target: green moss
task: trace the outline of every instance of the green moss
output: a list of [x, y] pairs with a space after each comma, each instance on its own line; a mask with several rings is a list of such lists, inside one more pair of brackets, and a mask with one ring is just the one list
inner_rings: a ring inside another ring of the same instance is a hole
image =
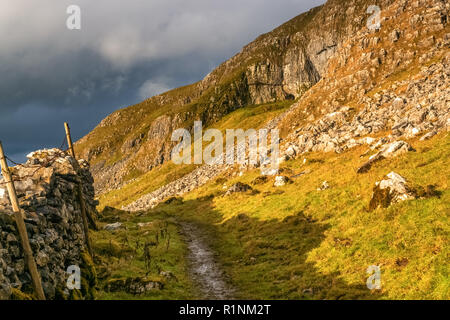
[[97, 279], [97, 275], [94, 263], [90, 255], [85, 250], [81, 254], [81, 260], [82, 262], [80, 266], [81, 276], [81, 288], [79, 291], [78, 289], [70, 290], [69, 300], [94, 300], [96, 297], [96, 288], [98, 283]]
[[35, 298], [32, 294], [28, 294], [23, 292], [20, 290], [15, 288], [11, 288], [11, 295], [10, 299], [13, 300], [35, 300]]
[[373, 196], [369, 204], [369, 211], [372, 211], [379, 207], [386, 208], [390, 205], [391, 201], [390, 188], [380, 189], [381, 188], [377, 185], [374, 189]]

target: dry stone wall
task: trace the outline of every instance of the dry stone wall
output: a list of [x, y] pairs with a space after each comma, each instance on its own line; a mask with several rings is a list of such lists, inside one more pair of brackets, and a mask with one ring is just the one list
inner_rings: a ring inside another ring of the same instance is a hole
[[[81, 181], [87, 209], [95, 216], [97, 212], [95, 208], [97, 203], [94, 198], [93, 178], [89, 171], [89, 164], [83, 160], [77, 161], [59, 149], [37, 151], [30, 154], [25, 164], [11, 168], [20, 204], [25, 216], [25, 221], [32, 250], [41, 277], [44, 290], [47, 299], [61, 298], [74, 298], [74, 292], [67, 290], [66, 283], [69, 275], [66, 273], [68, 266], [75, 265], [81, 268], [82, 284], [81, 290], [75, 294], [80, 298], [92, 298], [92, 290], [95, 285], [95, 273], [90, 258], [85, 252], [85, 239], [77, 190], [77, 184]], [[20, 297], [30, 297], [33, 292], [30, 275], [27, 268], [8, 195], [4, 181], [0, 179], [0, 299], [8, 299]]]

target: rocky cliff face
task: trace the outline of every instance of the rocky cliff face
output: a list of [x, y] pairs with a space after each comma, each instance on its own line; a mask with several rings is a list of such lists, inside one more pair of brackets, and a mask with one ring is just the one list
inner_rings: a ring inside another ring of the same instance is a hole
[[449, 4], [439, 0], [429, 1], [397, 1], [391, 5], [383, 8], [380, 31], [372, 32], [365, 28], [349, 38], [337, 48], [335, 55], [329, 60], [328, 71], [319, 83], [308, 91], [298, 103], [294, 105], [280, 127], [285, 132], [285, 149], [289, 149], [290, 155], [311, 151], [342, 152], [357, 145], [367, 144], [375, 150], [386, 143], [401, 139], [409, 139], [422, 136], [426, 138], [441, 130], [447, 130], [450, 124], [449, 90], [450, 36], [448, 23]]
[[[85, 248], [85, 236], [83, 230], [80, 207], [77, 194], [77, 187], [78, 181], [82, 182], [85, 201], [87, 208], [91, 213], [96, 214], [96, 208], [97, 203], [94, 199], [93, 179], [89, 171], [89, 166], [86, 161], [82, 160], [78, 162], [58, 149], [36, 151], [29, 155], [27, 163], [12, 168], [14, 178], [20, 204], [25, 216], [25, 221], [34, 257], [40, 273], [45, 294], [48, 299], [61, 298], [74, 298], [74, 292], [69, 292], [66, 287], [66, 282], [69, 275], [65, 272], [70, 265], [80, 266], [82, 279], [81, 291], [77, 293], [77, 297], [92, 298], [92, 289], [95, 284], [96, 278], [92, 262]], [[17, 298], [25, 298], [33, 292], [31, 285], [31, 278], [26, 266], [20, 241], [7, 192], [0, 181], [0, 299]]]
[[[174, 145], [170, 140], [171, 131], [181, 127], [192, 130], [193, 120], [202, 120], [205, 125], [211, 125], [229, 112], [246, 105], [297, 99], [320, 80], [328, 70], [328, 62], [345, 40], [363, 27], [368, 17], [366, 10], [369, 4], [364, 1], [347, 1], [331, 0], [324, 5], [313, 9], [295, 18], [271, 32], [261, 36], [245, 47], [236, 55], [224, 63], [199, 82], [149, 99], [137, 105], [115, 112], [100, 123], [98, 128], [76, 143], [77, 151], [93, 164], [92, 171], [95, 178], [96, 191], [100, 193], [120, 186], [126, 181], [138, 176], [169, 160], [171, 150]], [[385, 0], [372, 3], [387, 7], [392, 1]]]
[[[414, 150], [405, 140], [417, 139], [426, 140], [441, 131], [450, 131], [450, 36], [448, 22], [449, 4], [438, 0], [428, 1], [397, 1], [382, 7], [381, 28], [375, 32], [366, 28], [348, 36], [346, 40], [332, 49], [334, 53], [328, 60], [328, 65], [319, 82], [310, 89], [285, 113], [280, 116], [276, 125], [282, 132], [281, 155], [280, 161], [291, 159], [308, 152], [332, 152], [341, 153], [351, 148], [363, 145], [367, 146], [367, 151], [361, 155], [361, 165], [357, 172], [363, 173], [368, 171], [374, 162]], [[142, 210], [156, 205], [167, 197], [182, 195], [232, 166], [205, 166], [186, 176], [142, 197], [124, 208], [128, 210]], [[275, 74], [281, 79], [280, 72], [275, 72], [273, 67], [265, 65], [266, 74]]]

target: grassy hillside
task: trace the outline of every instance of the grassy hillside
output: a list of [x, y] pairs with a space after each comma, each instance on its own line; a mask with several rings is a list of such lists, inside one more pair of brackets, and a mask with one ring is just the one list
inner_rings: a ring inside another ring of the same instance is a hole
[[[99, 208], [101, 211], [105, 205], [111, 206], [119, 208], [124, 205], [127, 205], [141, 197], [143, 195], [151, 192], [185, 175], [195, 169], [197, 165], [176, 165], [170, 161], [150, 171], [134, 180], [120, 189], [111, 191], [101, 195], [100, 198], [101, 204]], [[210, 127], [220, 130], [224, 133], [226, 129], [234, 128], [247, 129], [252, 128], [257, 129], [287, 109], [293, 103], [291, 100], [282, 102], [248, 106], [237, 110], [226, 116]], [[204, 146], [210, 143], [204, 142]]]
[[[162, 215], [178, 220], [195, 221], [210, 235], [210, 244], [216, 251], [233, 285], [238, 288], [238, 298], [297, 299], [348, 299], [353, 298], [388, 299], [449, 299], [450, 287], [447, 264], [449, 254], [448, 245], [450, 202], [449, 182], [450, 172], [447, 162], [450, 155], [450, 137], [445, 132], [429, 141], [410, 141], [416, 150], [396, 159], [384, 160], [374, 166], [370, 172], [359, 176], [355, 170], [362, 160], [358, 156], [366, 150], [358, 148], [340, 155], [332, 154], [308, 154], [304, 165], [303, 158], [286, 162], [282, 169], [285, 175], [291, 176], [304, 171], [311, 172], [294, 179], [292, 184], [275, 188], [272, 181], [252, 186], [258, 191], [224, 197], [223, 183], [229, 185], [238, 181], [251, 184], [259, 175], [259, 170], [252, 171], [238, 178], [222, 177], [183, 198], [183, 202], [163, 204], [145, 214], [150, 219], [156, 219]], [[406, 201], [387, 208], [369, 212], [368, 207], [374, 183], [392, 170], [404, 176], [416, 186], [434, 185], [441, 195], [430, 198]], [[366, 268], [371, 265], [379, 265], [381, 269], [382, 290], [372, 292], [366, 288]], [[316, 190], [326, 179], [331, 189], [320, 191]]]
[[[324, 59], [319, 57], [322, 47], [338, 42], [347, 35], [361, 28], [365, 24], [360, 18], [366, 14], [367, 1], [352, 1], [332, 0], [323, 5], [301, 14], [270, 32], [262, 35], [246, 46], [236, 55], [220, 65], [201, 81], [172, 90], [129, 107], [114, 112], [105, 119], [89, 134], [75, 143], [76, 153], [93, 165], [92, 172], [95, 178], [97, 192], [101, 193], [121, 187], [127, 182], [144, 174], [167, 161], [167, 152], [170, 142], [167, 135], [158, 140], [148, 136], [149, 129], [159, 121], [161, 116], [169, 116], [175, 128], [170, 128], [168, 133], [177, 128], [192, 128], [193, 121], [201, 119], [206, 126], [213, 125], [231, 112], [255, 103], [282, 101], [297, 97], [317, 81], [318, 74], [316, 69], [324, 69]], [[307, 60], [299, 71], [315, 74], [311, 79], [304, 79], [298, 84], [294, 76], [290, 80], [283, 76], [283, 68], [298, 63], [303, 64], [302, 60]], [[254, 80], [250, 81], [248, 71], [254, 67], [257, 75]], [[388, 4], [392, 0], [377, 0], [370, 4]], [[327, 40], [323, 43], [318, 43], [317, 37]], [[289, 90], [283, 81], [288, 81]], [[317, 48], [311, 48], [312, 42]], [[310, 59], [314, 60], [314, 67]], [[135, 147], [129, 149], [130, 144]]]
[[[143, 159], [151, 149], [141, 148], [130, 161], [136, 168], [129, 170], [124, 179], [130, 182], [120, 189], [101, 194], [99, 209], [104, 211], [102, 224], [121, 220], [128, 228], [111, 233], [104, 231], [94, 233], [98, 263], [109, 275], [100, 280], [102, 288], [112, 278], [150, 276], [164, 283], [165, 289], [138, 297], [144, 299], [167, 298], [199, 298], [198, 287], [191, 282], [187, 264], [189, 252], [181, 226], [194, 223], [204, 234], [226, 274], [230, 286], [236, 289], [235, 298], [247, 299], [450, 299], [448, 267], [450, 197], [449, 178], [450, 137], [445, 124], [447, 110], [443, 98], [447, 81], [445, 70], [449, 28], [438, 11], [415, 5], [410, 8], [397, 2], [383, 1], [383, 28], [379, 31], [365, 34], [353, 30], [352, 13], [364, 21], [359, 12], [365, 12], [366, 1], [350, 2], [334, 0], [292, 20], [245, 47], [243, 51], [219, 67], [208, 78], [208, 85], [202, 82], [150, 99], [141, 105], [120, 111], [78, 144], [79, 148], [91, 148], [92, 139], [99, 138], [98, 145], [104, 144], [103, 135], [112, 137], [94, 159], [113, 163], [124, 159], [120, 146], [125, 140], [146, 134], [153, 120], [164, 113], [161, 105], [170, 106], [168, 113], [189, 114], [187, 122], [202, 119], [207, 129], [258, 128], [288, 109], [293, 100], [251, 106], [245, 72], [250, 63], [267, 61], [277, 64], [288, 46], [304, 48], [302, 43], [324, 27], [313, 22], [326, 19], [326, 26], [338, 33], [354, 33], [354, 37], [347, 39], [328, 62], [328, 70], [321, 80], [306, 92], [279, 124], [283, 147], [300, 140], [301, 129], [315, 138], [326, 131], [329, 139], [338, 137], [339, 123], [329, 130], [314, 125], [330, 120], [319, 118], [348, 106], [349, 119], [364, 111], [363, 122], [380, 121], [383, 125], [377, 124], [358, 135], [359, 125], [347, 127], [345, 132], [354, 137], [396, 137], [411, 144], [415, 151], [377, 162], [367, 173], [357, 175], [356, 170], [374, 153], [365, 146], [337, 149], [332, 153], [301, 152], [320, 149], [299, 149], [296, 159], [283, 162], [280, 173], [293, 181], [281, 187], [273, 187], [274, 177], [261, 177], [259, 169], [242, 172], [230, 169], [205, 185], [179, 198], [167, 199], [152, 210], [132, 214], [113, 210], [106, 206], [120, 208], [194, 170], [194, 165], [175, 165], [169, 161], [147, 172], [136, 167], [149, 165]], [[369, 205], [375, 183], [392, 171], [404, 176], [417, 190], [437, 190], [425, 196], [369, 211]], [[157, 264], [156, 269], [149, 272], [136, 241], [148, 241], [158, 233], [165, 224], [173, 235], [171, 248], [157, 246], [151, 250]], [[411, 122], [413, 117], [409, 107], [417, 106], [421, 108], [433, 105], [442, 112], [431, 121], [424, 112], [416, 126], [424, 126], [419, 135], [400, 135], [393, 129], [397, 121]], [[382, 289], [371, 291], [366, 286], [367, 268], [373, 265], [380, 266]], [[226, 189], [238, 182], [252, 185], [252, 191], [225, 196]], [[173, 272], [179, 281], [160, 279], [160, 268]], [[420, 141], [418, 137], [432, 130], [441, 131], [430, 140]], [[100, 298], [130, 297], [126, 294], [101, 292]], [[425, 16], [419, 33], [411, 18]], [[143, 222], [151, 222], [148, 230], [136, 226]], [[396, 107], [395, 99], [407, 95], [402, 104]], [[193, 98], [185, 103], [177, 103], [187, 95]], [[344, 5], [348, 6], [348, 15], [341, 15]], [[386, 115], [386, 106], [397, 112]], [[331, 187], [321, 191], [324, 180]]]
[[[309, 169], [311, 173], [295, 179], [293, 184], [278, 188], [272, 187], [273, 180], [256, 187], [260, 194], [249, 194], [232, 197], [221, 197], [222, 185], [209, 186], [186, 198], [186, 206], [192, 210], [174, 209], [188, 219], [210, 222], [218, 235], [213, 244], [219, 252], [224, 264], [241, 290], [242, 298], [308, 298], [321, 299], [352, 298], [443, 299], [449, 297], [449, 284], [447, 271], [450, 200], [450, 193], [448, 188], [450, 173], [446, 161], [450, 152], [450, 140], [448, 135], [427, 143], [414, 143], [417, 151], [401, 158], [379, 164], [368, 174], [361, 176], [354, 173], [362, 150], [357, 150], [341, 155], [309, 155], [305, 166], [301, 160], [288, 163], [284, 172], [296, 173]], [[374, 183], [393, 169], [417, 185], [433, 184], [441, 193], [440, 197], [410, 201], [368, 213], [368, 205]], [[383, 289], [379, 292], [371, 293], [365, 286], [366, 270], [369, 265], [381, 265]], [[227, 183], [239, 180], [248, 183], [258, 176], [258, 171]], [[330, 190], [316, 191], [325, 179], [331, 186]], [[202, 210], [194, 210], [200, 198]]]

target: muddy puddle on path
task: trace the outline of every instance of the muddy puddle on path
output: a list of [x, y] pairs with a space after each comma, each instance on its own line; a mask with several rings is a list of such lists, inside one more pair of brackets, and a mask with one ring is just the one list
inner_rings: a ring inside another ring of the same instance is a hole
[[183, 233], [187, 242], [187, 246], [189, 251], [188, 256], [188, 262], [193, 280], [199, 287], [202, 294], [201, 298], [214, 300], [229, 299], [233, 299], [234, 290], [225, 282], [225, 275], [216, 261], [215, 262], [214, 253], [207, 244], [206, 237], [197, 226], [191, 223], [182, 222], [181, 225]]

